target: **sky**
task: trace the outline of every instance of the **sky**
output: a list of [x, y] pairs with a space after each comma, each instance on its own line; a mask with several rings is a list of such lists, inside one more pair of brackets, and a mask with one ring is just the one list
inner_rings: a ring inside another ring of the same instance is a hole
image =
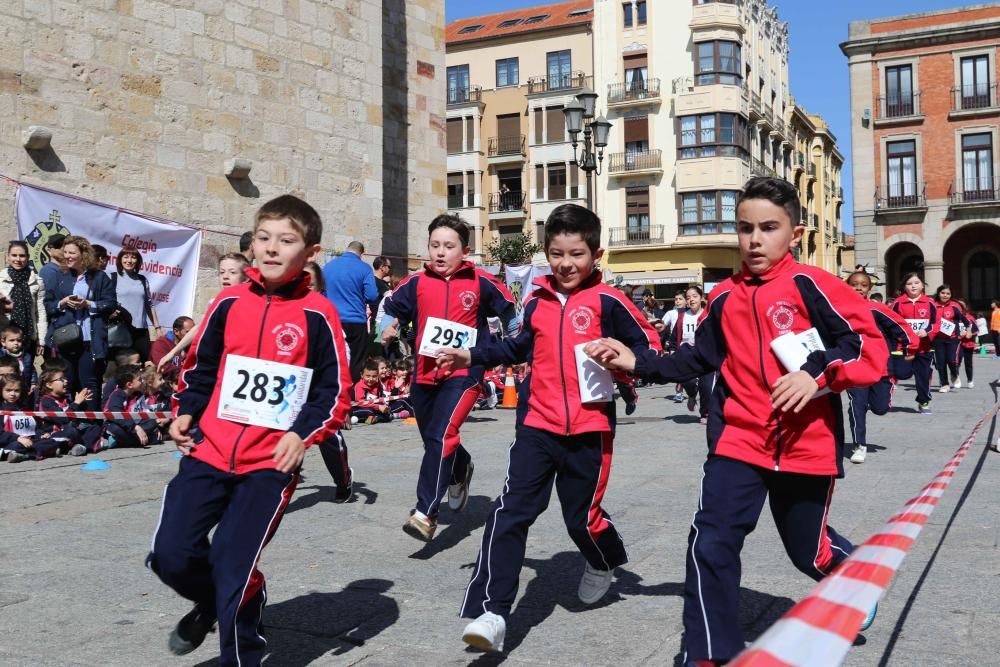
[[[838, 45], [847, 39], [848, 23], [853, 21], [944, 9], [974, 3], [955, 0], [843, 0], [819, 3], [800, 0], [769, 0], [768, 4], [777, 7], [780, 21], [789, 23], [790, 54], [788, 59], [791, 95], [811, 113], [818, 114], [826, 119], [838, 140], [838, 147], [846, 161], [842, 177], [845, 194], [845, 202], [842, 212], [844, 231], [853, 234], [853, 198], [851, 174], [850, 97], [847, 62]], [[461, 18], [551, 3], [551, 0], [446, 0], [446, 20], [450, 21]]]

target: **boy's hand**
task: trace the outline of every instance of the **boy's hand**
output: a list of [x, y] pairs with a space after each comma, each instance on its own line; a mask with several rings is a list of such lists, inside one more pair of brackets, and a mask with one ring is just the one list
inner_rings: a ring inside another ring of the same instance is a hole
[[287, 432], [282, 437], [274, 448], [272, 458], [277, 464], [277, 470], [284, 473], [293, 473], [300, 467], [304, 458], [305, 445], [303, 440], [296, 434], [292, 432]]
[[471, 366], [471, 351], [451, 348], [443, 348], [438, 351], [438, 356], [436, 360], [437, 369], [444, 372], [446, 376], [457, 370], [468, 368]]
[[926, 330], [921, 329], [916, 332], [915, 332], [917, 337], [920, 338], [924, 338], [928, 335]]
[[389, 326], [384, 329], [381, 337], [381, 341], [383, 345], [387, 345], [398, 337], [398, 333], [397, 324], [392, 324], [394, 325]]
[[169, 431], [169, 435], [174, 441], [178, 450], [184, 455], [189, 455], [193, 446], [193, 440], [188, 434], [192, 424], [192, 417], [189, 415], [183, 415], [174, 420], [171, 425]]
[[584, 352], [602, 366], [609, 370], [630, 372], [634, 370], [636, 362], [636, 358], [633, 352], [625, 345], [616, 339], [608, 338], [603, 338], [598, 341], [592, 342], [584, 347]]
[[785, 375], [778, 379], [773, 385], [774, 390], [771, 396], [772, 403], [775, 409], [784, 412], [792, 411], [798, 413], [803, 409], [819, 390], [818, 384], [807, 372], [799, 370]]
[[74, 401], [77, 405], [81, 405], [86, 402], [90, 400], [92, 396], [91, 390], [87, 388], [84, 388], [75, 394], [75, 401]]
[[143, 447], [147, 447], [149, 443], [149, 438], [145, 431], [137, 424], [134, 428], [136, 434], [141, 446]]

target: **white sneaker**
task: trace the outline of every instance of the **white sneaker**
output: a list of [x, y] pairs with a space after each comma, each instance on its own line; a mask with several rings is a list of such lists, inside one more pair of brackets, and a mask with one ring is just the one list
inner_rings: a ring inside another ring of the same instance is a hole
[[614, 570], [600, 570], [592, 568], [589, 563], [586, 563], [583, 575], [581, 579], [578, 591], [578, 596], [580, 600], [586, 604], [592, 604], [598, 601], [605, 595], [609, 588], [614, 574]]
[[952, 389], [959, 389], [962, 387], [962, 383], [960, 379], [956, 377], [953, 381], [951, 385]]
[[944, 385], [939, 388], [938, 392], [941, 393], [948, 393], [950, 389], [949, 385]]
[[467, 466], [466, 475], [462, 481], [448, 486], [448, 502], [449, 506], [452, 511], [458, 512], [464, 509], [469, 499], [469, 489], [474, 470], [474, 464], [470, 461]]
[[857, 445], [854, 449], [850, 458], [851, 463], [860, 464], [865, 461], [866, 455], [867, 450], [865, 445]]
[[463, 641], [470, 645], [483, 651], [498, 652], [502, 650], [506, 629], [506, 624], [504, 618], [492, 612], [486, 612], [473, 621], [467, 624], [463, 632]]
[[970, 389], [974, 388], [974, 381], [970, 380], [967, 385]]

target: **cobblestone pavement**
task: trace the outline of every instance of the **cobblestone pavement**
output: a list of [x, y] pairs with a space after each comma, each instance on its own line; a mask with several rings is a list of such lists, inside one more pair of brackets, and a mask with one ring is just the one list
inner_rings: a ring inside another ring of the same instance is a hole
[[[684, 551], [705, 453], [704, 430], [684, 407], [664, 399], [668, 387], [641, 388], [639, 411], [621, 421], [606, 506], [626, 538], [631, 558], [602, 602], [587, 609], [575, 597], [583, 562], [565, 532], [556, 500], [531, 530], [519, 599], [509, 623], [505, 655], [489, 657], [464, 648], [457, 610], [478, 549], [486, 514], [501, 485], [507, 447], [513, 434], [513, 414], [503, 411], [475, 412], [462, 434], [477, 463], [472, 498], [463, 514], [444, 514], [437, 539], [425, 546], [399, 530], [412, 501], [421, 449], [416, 427], [399, 424], [358, 427], [346, 433], [357, 480], [355, 502], [333, 505], [332, 483], [316, 450], [308, 451], [304, 479], [277, 535], [261, 560], [271, 596], [265, 614], [271, 665], [440, 665], [444, 664], [577, 665], [671, 665], [679, 662]], [[104, 472], [81, 471], [81, 460], [66, 457], [41, 463], [0, 464], [0, 620], [0, 665], [214, 665], [217, 637], [186, 658], [170, 657], [165, 648], [168, 632], [189, 607], [143, 567], [163, 489], [178, 464], [169, 445], [146, 450], [113, 451], [101, 455], [112, 467]], [[966, 665], [1000, 663], [1000, 560], [997, 549], [1000, 526], [1000, 455], [985, 449], [997, 436], [994, 422], [988, 423], [885, 597], [877, 621], [849, 654], [848, 665]], [[834, 498], [830, 523], [860, 543], [937, 472], [995, 400], [989, 382], [1000, 375], [1000, 362], [977, 356], [977, 387], [934, 397], [932, 418], [915, 414], [912, 385], [900, 387], [892, 413], [869, 421], [870, 453], [866, 464], [849, 466]], [[755, 637], [811, 589], [811, 582], [788, 563], [767, 510], [745, 546], [741, 617], [748, 640]]]

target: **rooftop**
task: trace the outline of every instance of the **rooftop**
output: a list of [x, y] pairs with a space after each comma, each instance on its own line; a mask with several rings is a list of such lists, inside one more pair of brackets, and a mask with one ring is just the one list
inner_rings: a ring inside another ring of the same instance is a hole
[[593, 0], [575, 0], [570, 2], [537, 6], [480, 16], [463, 18], [449, 23], [446, 28], [446, 44], [451, 45], [481, 40], [522, 34], [556, 28], [590, 24], [593, 19]]

